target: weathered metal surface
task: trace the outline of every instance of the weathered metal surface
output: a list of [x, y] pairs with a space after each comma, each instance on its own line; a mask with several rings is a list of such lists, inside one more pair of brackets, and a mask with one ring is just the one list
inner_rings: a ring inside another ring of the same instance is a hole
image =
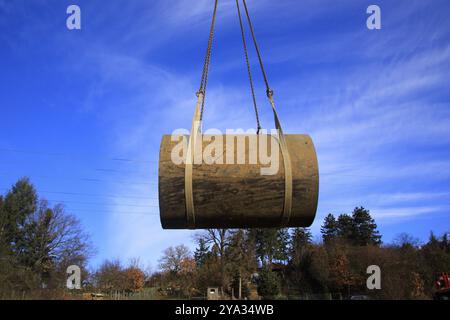
[[[233, 164], [227, 163], [226, 155], [227, 151], [227, 143], [223, 143], [223, 164], [193, 164], [193, 192], [195, 211], [195, 228], [255, 228], [276, 227], [280, 226], [284, 200], [284, 171], [281, 153], [278, 150], [278, 171], [272, 175], [261, 175], [261, 168], [269, 166], [261, 164], [260, 158], [255, 164], [249, 164], [249, 154], [255, 154], [253, 148], [248, 143], [251, 139], [260, 138], [253, 135], [246, 135], [245, 140], [245, 164]], [[316, 213], [318, 197], [318, 166], [316, 154], [312, 140], [308, 135], [285, 135], [292, 165], [293, 189], [292, 211], [288, 227], [306, 227], [312, 224]], [[176, 165], [172, 160], [171, 154], [173, 149], [179, 142], [172, 140], [170, 135], [164, 135], [161, 141], [159, 167], [159, 200], [161, 224], [164, 229], [183, 229], [187, 228], [184, 188], [185, 167], [184, 163]], [[211, 140], [203, 139], [203, 151]], [[270, 156], [270, 139], [276, 139], [270, 136], [267, 143]], [[233, 151], [236, 159], [236, 146]]]

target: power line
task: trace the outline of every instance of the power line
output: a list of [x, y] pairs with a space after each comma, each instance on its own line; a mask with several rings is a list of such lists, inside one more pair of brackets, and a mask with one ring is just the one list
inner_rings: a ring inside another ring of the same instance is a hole
[[67, 209], [67, 211], [73, 214], [73, 213], [80, 214], [91, 214], [95, 213], [106, 214], [116, 215], [114, 214], [123, 215], [135, 215], [154, 216], [158, 216], [159, 214], [160, 213], [152, 212], [141, 212], [125, 211], [105, 210], [93, 210], [91, 211], [71, 209]]
[[[155, 185], [158, 183], [156, 182], [140, 182], [136, 181], [120, 180], [109, 180], [94, 178], [76, 178], [51, 176], [43, 175], [31, 175], [23, 174], [23, 176], [34, 177], [34, 178], [43, 179], [50, 180], [48, 179], [54, 180], [58, 180], [62, 181], [66, 180], [75, 181], [98, 182], [107, 183], [119, 183], [123, 185]], [[11, 173], [4, 172], [0, 172], [0, 175], [8, 175]]]
[[[71, 153], [48, 152], [44, 152], [31, 150], [16, 149], [8, 148], [0, 148], [0, 151], [5, 152], [25, 154], [36, 155], [40, 155], [56, 157], [71, 157], [78, 156], [78, 157], [87, 155], [91, 156], [91, 154]], [[132, 159], [130, 158], [118, 157], [100, 156], [96, 155], [95, 158], [100, 158], [106, 159], [112, 161], [122, 162], [153, 163], [158, 163], [158, 161], [154, 161], [141, 159]]]
[[[40, 190], [39, 193], [59, 194], [64, 195], [74, 195], [96, 197], [116, 198], [120, 198], [141, 199], [145, 199], [149, 200], [150, 199], [154, 200], [154, 198], [151, 198], [139, 196], [119, 195], [100, 194], [82, 193], [75, 192], [57, 191], [52, 191]], [[6, 191], [10, 191], [10, 188], [0, 188], [1, 189]]]
[[[153, 168], [146, 167], [141, 170], [123, 170], [115, 168], [98, 168], [88, 169], [86, 170], [92, 171], [110, 174], [110, 173], [117, 174], [131, 175], [136, 174], [141, 176], [158, 177], [158, 169], [157, 167]], [[5, 166], [8, 167], [8, 165], [14, 165], [15, 168], [18, 164], [17, 161], [13, 162], [5, 162], [1, 161], [0, 164], [3, 168], [4, 169], [6, 169]], [[10, 173], [10, 171], [7, 172]]]
[[377, 179], [381, 177], [381, 176], [368, 175], [350, 174], [342, 174], [338, 172], [330, 172], [328, 173], [324, 173], [319, 174], [323, 176], [328, 176], [345, 177], [350, 177], [367, 178], [375, 178]]
[[[154, 216], [159, 215], [159, 213], [142, 211], [128, 211], [118, 210], [120, 211], [112, 210], [100, 210], [93, 208], [94, 209], [84, 208], [80, 209], [71, 207], [66, 209], [67, 211], [78, 214], [82, 213], [84, 214], [101, 213], [105, 213], [125, 215], [143, 215]], [[102, 203], [98, 202], [89, 202], [65, 200], [56, 200], [52, 199], [47, 201], [55, 203], [59, 203], [63, 204], [70, 203], [77, 204], [100, 205], [107, 205], [111, 206], [111, 204]], [[122, 207], [150, 208], [159, 208], [159, 205], [144, 205], [122, 204], [117, 204], [116, 202], [115, 206]], [[151, 200], [158, 200], [157, 198], [153, 198], [139, 197], [139, 198]]]
[[[68, 203], [79, 204], [98, 205], [111, 205], [111, 203], [99, 202], [89, 202], [65, 200], [47, 200], [48, 202], [65, 204]], [[159, 207], [159, 205], [142, 205], [126, 204], [114, 203], [115, 206], [126, 207], [137, 207], [146, 208]], [[150, 199], [153, 200], [157, 200], [159, 199], [153, 198]]]
[[117, 198], [121, 198], [140, 199], [149, 199], [148, 197], [136, 196], [131, 196], [125, 195], [127, 196], [117, 195], [110, 195], [100, 194], [80, 193], [74, 192], [56, 191], [42, 191], [40, 192], [47, 193], [59, 194], [74, 195], [80, 195], [85, 196], [100, 197]]
[[[95, 171], [102, 172], [114, 173], [131, 174], [141, 174], [144, 172], [142, 171], [128, 171], [115, 169], [105, 168], [96, 168]], [[153, 174], [150, 176], [158, 176], [154, 174]], [[149, 173], [147, 170], [145, 172]]]

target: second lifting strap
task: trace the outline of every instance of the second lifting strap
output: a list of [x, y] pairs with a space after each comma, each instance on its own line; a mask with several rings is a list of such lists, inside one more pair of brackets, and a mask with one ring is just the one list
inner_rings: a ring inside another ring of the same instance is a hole
[[[205, 99], [212, 45], [217, 6], [218, 0], [215, 0], [212, 20], [201, 80], [200, 88], [197, 94], [198, 98], [195, 110], [187, 148], [185, 166], [185, 194], [186, 216], [188, 228], [192, 229], [196, 229], [195, 209], [193, 195], [193, 187], [192, 178], [196, 147], [199, 137], [201, 138], [201, 124]], [[242, 0], [247, 18], [253, 41], [257, 54], [264, 80], [266, 85], [267, 93], [272, 109], [274, 116], [275, 126], [277, 130], [278, 142], [283, 160], [285, 180], [285, 187], [283, 209], [278, 227], [288, 227], [291, 219], [293, 187], [291, 162], [285, 137], [278, 117], [273, 99], [273, 93], [269, 85], [258, 45], [246, 2]], [[257, 131], [259, 134], [260, 125], [253, 85], [245, 38], [243, 25], [238, 0], [236, 2], [241, 29], [242, 37], [247, 65], [253, 100], [257, 123]]]
[[[193, 195], [193, 181], [192, 177], [193, 173], [193, 167], [195, 156], [195, 152], [197, 143], [202, 143], [201, 138], [201, 128], [200, 111], [203, 100], [203, 94], [199, 92], [188, 143], [186, 155], [185, 168], [185, 193], [186, 215], [188, 228], [192, 229], [196, 229], [195, 210]], [[276, 127], [278, 135], [278, 142], [283, 160], [285, 181], [284, 200], [283, 208], [279, 227], [287, 227], [289, 224], [292, 208], [292, 196], [293, 190], [292, 173], [292, 169], [290, 157], [285, 137], [274, 105], [273, 99], [270, 95], [269, 98], [272, 108]]]
[[185, 166], [185, 192], [186, 212], [187, 224], [189, 229], [195, 229], [195, 211], [193, 197], [193, 185], [192, 181], [193, 165], [195, 157], [195, 148], [199, 135], [201, 135], [201, 119], [200, 121], [201, 106], [203, 102], [204, 97], [202, 92], [199, 92], [198, 95], [197, 105], [196, 106], [193, 119], [187, 148]]
[[268, 95], [271, 104], [274, 116], [275, 124], [277, 130], [279, 143], [280, 148], [283, 159], [284, 170], [285, 180], [285, 192], [283, 210], [280, 223], [280, 227], [288, 227], [291, 216], [292, 206], [293, 183], [292, 178], [292, 169], [290, 157], [284, 133], [283, 133], [273, 99], [272, 94]]

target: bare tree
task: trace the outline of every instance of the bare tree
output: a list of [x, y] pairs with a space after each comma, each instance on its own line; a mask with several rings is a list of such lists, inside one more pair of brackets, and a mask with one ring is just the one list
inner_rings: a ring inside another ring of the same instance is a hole
[[103, 291], [121, 290], [125, 289], [126, 283], [126, 275], [123, 267], [119, 260], [112, 260], [114, 261], [105, 260], [101, 265], [95, 274], [94, 277], [97, 288]]
[[202, 239], [204, 240], [205, 244], [212, 247], [212, 249], [221, 259], [225, 254], [226, 249], [228, 245], [229, 247], [231, 233], [230, 229], [208, 229], [203, 233], [196, 235], [197, 240]]
[[182, 268], [182, 264], [184, 260], [190, 258], [191, 255], [189, 249], [184, 245], [179, 245], [175, 247], [170, 247], [165, 250], [163, 257], [159, 260], [160, 267], [163, 271], [168, 272], [178, 273]]
[[393, 241], [393, 245], [399, 247], [405, 247], [418, 248], [421, 244], [420, 239], [417, 238], [407, 233], [400, 233], [395, 237]]
[[89, 241], [89, 236], [84, 232], [78, 219], [73, 215], [66, 213], [62, 205], [57, 205], [53, 209], [49, 208], [47, 202], [43, 200], [39, 204], [37, 211], [35, 212], [27, 226], [27, 235], [24, 242], [24, 246], [25, 258], [30, 260], [36, 267], [47, 267], [51, 263], [70, 263], [83, 264], [86, 260], [93, 252], [92, 247]]

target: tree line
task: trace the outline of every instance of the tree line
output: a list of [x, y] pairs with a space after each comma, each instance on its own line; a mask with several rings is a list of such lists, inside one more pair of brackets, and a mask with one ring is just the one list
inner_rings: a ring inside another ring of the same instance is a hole
[[25, 292], [43, 289], [60, 288], [65, 285], [66, 269], [69, 265], [77, 265], [82, 267], [85, 276], [87, 261], [94, 252], [88, 236], [84, 231], [78, 219], [73, 215], [67, 213], [61, 203], [51, 208], [45, 199], [39, 199], [37, 191], [27, 178], [18, 180], [4, 196], [0, 196], [0, 293], [4, 296], [11, 292]]
[[[278, 229], [218, 230], [208, 230], [196, 236], [197, 246], [192, 256], [184, 245], [166, 250], [161, 260], [161, 271], [154, 278], [161, 288], [170, 288], [175, 291], [166, 294], [177, 294], [187, 297], [201, 295], [209, 287], [218, 287], [223, 289], [227, 295], [239, 296], [238, 280], [240, 283], [240, 298], [299, 298], [312, 297], [323, 298], [327, 297], [344, 299], [354, 295], [367, 295], [375, 299], [425, 299], [433, 297], [436, 273], [450, 270], [450, 247], [447, 234], [437, 238], [432, 232], [428, 242], [424, 244], [406, 234], [400, 234], [393, 243], [382, 245], [381, 236], [369, 211], [361, 207], [356, 207], [351, 215], [343, 214], [336, 218], [331, 214], [326, 217], [321, 228], [322, 241], [314, 241], [310, 230], [306, 228]], [[381, 268], [382, 290], [369, 290], [366, 285], [367, 269], [371, 265], [377, 265]]]
[[[209, 229], [196, 233], [194, 253], [185, 244], [168, 248], [162, 253], [157, 271], [145, 270], [136, 258], [127, 265], [118, 260], [107, 260], [92, 271], [87, 266], [88, 260], [95, 252], [89, 238], [76, 217], [66, 212], [63, 205], [49, 206], [47, 201], [39, 198], [35, 189], [27, 178], [19, 180], [0, 200], [0, 297], [8, 297], [9, 292], [38, 292], [38, 298], [51, 294], [66, 295], [66, 267], [73, 264], [80, 266], [82, 271], [82, 291], [108, 293], [118, 290], [133, 293], [152, 288], [157, 290], [159, 298], [191, 298], [204, 297], [208, 287], [217, 287], [224, 298], [254, 299], [261, 298], [293, 298], [316, 297], [347, 298], [352, 295], [368, 295], [373, 298], [392, 299], [423, 299], [432, 298], [436, 273], [450, 270], [450, 247], [448, 234], [437, 236], [431, 233], [428, 241], [423, 243], [408, 234], [400, 234], [392, 243], [384, 244], [376, 223], [368, 210], [362, 207], [355, 207], [351, 214], [326, 215], [321, 227], [321, 239], [314, 241], [311, 231], [307, 228], [255, 229]], [[367, 268], [372, 264], [381, 268], [381, 290], [370, 290], [366, 288]]]

